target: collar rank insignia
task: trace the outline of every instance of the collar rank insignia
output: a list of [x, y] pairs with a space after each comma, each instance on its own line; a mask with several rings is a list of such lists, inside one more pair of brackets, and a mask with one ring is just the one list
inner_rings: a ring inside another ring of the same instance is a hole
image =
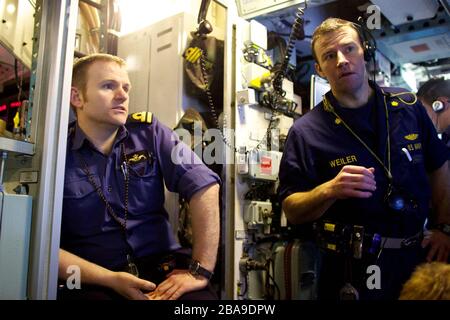
[[144, 123], [151, 124], [153, 119], [152, 114], [151, 112], [143, 111], [144, 112], [140, 112], [132, 113], [128, 118], [128, 122], [139, 123]]

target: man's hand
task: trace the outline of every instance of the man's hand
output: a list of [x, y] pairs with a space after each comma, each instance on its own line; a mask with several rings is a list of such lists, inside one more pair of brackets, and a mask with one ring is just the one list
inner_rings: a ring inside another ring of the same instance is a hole
[[190, 273], [186, 270], [175, 269], [175, 270], [171, 272], [166, 280], [159, 284], [155, 290], [147, 295], [149, 299], [154, 300], [175, 300], [179, 298], [184, 294], [192, 291], [196, 291], [202, 289], [206, 287], [208, 283], [207, 279], [200, 276], [199, 277], [195, 277]]
[[343, 167], [336, 177], [328, 182], [328, 191], [331, 197], [336, 199], [357, 198], [368, 198], [372, 196], [372, 192], [376, 190], [376, 183], [374, 175], [375, 168], [367, 168], [360, 166], [347, 165]]
[[156, 285], [153, 283], [139, 278], [129, 273], [125, 272], [114, 272], [111, 278], [110, 283], [110, 287], [115, 291], [124, 297], [130, 300], [147, 300], [149, 299], [147, 295], [143, 293], [143, 291], [147, 292], [155, 289]]
[[422, 243], [423, 248], [430, 246], [428, 254], [426, 258], [428, 262], [435, 260], [441, 262], [447, 262], [450, 252], [450, 237], [438, 230], [431, 230], [430, 234], [426, 235]]

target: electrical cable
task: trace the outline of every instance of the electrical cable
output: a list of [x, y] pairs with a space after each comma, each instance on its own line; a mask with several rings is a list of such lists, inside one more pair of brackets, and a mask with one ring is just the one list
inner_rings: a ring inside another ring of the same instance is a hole
[[282, 84], [287, 71], [287, 69], [292, 52], [295, 46], [295, 41], [301, 37], [303, 32], [302, 32], [304, 21], [303, 17], [307, 7], [307, 3], [305, 0], [305, 8], [298, 8], [296, 13], [296, 17], [293, 24], [289, 38], [285, 55], [280, 69], [276, 73], [273, 82], [273, 86], [276, 93], [284, 97], [286, 92], [282, 89]]
[[[269, 278], [272, 282], [278, 294], [278, 300], [282, 299], [281, 298], [281, 293], [278, 285], [274, 278], [270, 273], [268, 270], [267, 273]], [[269, 269], [271, 265], [272, 267], [272, 273], [276, 272], [275, 271], [274, 269], [274, 265], [273, 263], [269, 263], [273, 261], [274, 260], [270, 259], [268, 260], [269, 264]]]
[[205, 57], [207, 53], [205, 49], [201, 49], [202, 52], [200, 58], [200, 65], [201, 73], [205, 87], [204, 90], [206, 94], [207, 98], [207, 102], [214, 119], [216, 127], [218, 128], [222, 139], [225, 144], [232, 150], [236, 153], [238, 153], [238, 149], [232, 145], [224, 135], [222, 130], [226, 128], [227, 127], [226, 122], [226, 116], [223, 117], [223, 126], [221, 131], [218, 116], [215, 108], [213, 99], [212, 94], [209, 87], [209, 82], [207, 76], [206, 64]]
[[[250, 151], [246, 150], [244, 154], [248, 154], [252, 151], [259, 150], [263, 142], [267, 140], [273, 125], [275, 118], [274, 111], [277, 111], [277, 103], [280, 97], [282, 98], [286, 95], [282, 88], [282, 83], [287, 71], [287, 67], [295, 44], [294, 41], [301, 37], [302, 33], [302, 29], [304, 21], [303, 17], [308, 3], [305, 0], [305, 7], [297, 9], [296, 17], [292, 28], [283, 62], [279, 70], [275, 72], [275, 76], [272, 84], [274, 89], [274, 93], [268, 93], [267, 97], [262, 97], [266, 103], [266, 106], [270, 107], [272, 111], [268, 126], [264, 136], [258, 143], [256, 147]], [[220, 128], [219, 121], [210, 89], [207, 77], [206, 65], [205, 58], [207, 54], [206, 49], [201, 49], [200, 64], [201, 73], [205, 87], [204, 91], [206, 92], [208, 106], [213, 116], [217, 128]], [[240, 153], [238, 149], [230, 143], [221, 130], [219, 130], [223, 142], [232, 150], [236, 153]], [[223, 120], [223, 129], [227, 127], [226, 118], [224, 115]], [[201, 12], [205, 10], [202, 3]]]
[[18, 91], [18, 96], [17, 101], [21, 101], [22, 95], [23, 76], [23, 66], [22, 68], [22, 72], [19, 79], [18, 63], [18, 59], [15, 58], [14, 61], [14, 66], [15, 80]]

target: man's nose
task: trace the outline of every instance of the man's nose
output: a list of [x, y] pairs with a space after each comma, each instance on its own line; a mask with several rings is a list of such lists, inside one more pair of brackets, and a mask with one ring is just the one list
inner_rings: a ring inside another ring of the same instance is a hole
[[337, 51], [337, 66], [340, 67], [340, 66], [348, 64], [348, 61], [345, 55], [341, 51]]
[[118, 87], [118, 90], [117, 88], [115, 98], [118, 99], [127, 100], [128, 98], [128, 92], [123, 89], [122, 87]]

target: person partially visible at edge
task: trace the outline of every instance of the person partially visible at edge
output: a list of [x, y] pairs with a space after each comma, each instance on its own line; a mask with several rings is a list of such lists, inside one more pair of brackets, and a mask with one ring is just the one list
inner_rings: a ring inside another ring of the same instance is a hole
[[[81, 272], [81, 289], [62, 288], [58, 293], [58, 299], [218, 299], [209, 282], [216, 264], [219, 236], [219, 177], [199, 161], [194, 153], [149, 112], [128, 114], [131, 85], [124, 60], [108, 54], [94, 54], [80, 59], [74, 63], [71, 93], [71, 105], [76, 114], [77, 121], [71, 124], [68, 137], [59, 262], [59, 278], [63, 282], [71, 275], [68, 271], [72, 265], [79, 267]], [[164, 205], [164, 183], [171, 192], [177, 192], [189, 202], [192, 215], [193, 245], [191, 254], [179, 246], [174, 237]]]
[[450, 148], [450, 80], [442, 78], [433, 78], [422, 84], [418, 91], [417, 95], [424, 106], [438, 133], [440, 133], [442, 137], [442, 141]]
[[429, 263], [423, 263], [416, 268], [411, 277], [404, 285], [399, 298], [401, 300], [450, 300], [450, 264], [439, 262], [433, 262]]
[[[447, 162], [448, 150], [438, 138], [432, 123], [415, 95], [400, 88], [382, 88], [369, 80], [361, 33], [355, 24], [341, 19], [328, 18], [313, 33], [312, 49], [317, 73], [328, 80], [331, 88], [319, 105], [295, 122], [289, 132], [281, 162], [279, 194], [283, 209], [290, 223], [299, 225], [299, 235], [316, 241], [322, 249], [322, 257], [318, 289], [318, 299], [398, 299], [402, 284], [408, 279], [415, 267], [425, 259], [446, 261], [450, 250], [450, 236], [442, 231], [450, 222], [450, 180]], [[426, 218], [432, 222], [432, 229], [424, 238], [423, 229]], [[377, 266], [380, 274], [371, 274], [369, 266]], [[431, 200], [435, 209], [431, 217], [429, 207]], [[374, 287], [367, 284], [375, 278]], [[351, 238], [353, 247], [347, 247]], [[363, 240], [361, 245], [357, 239]]]

